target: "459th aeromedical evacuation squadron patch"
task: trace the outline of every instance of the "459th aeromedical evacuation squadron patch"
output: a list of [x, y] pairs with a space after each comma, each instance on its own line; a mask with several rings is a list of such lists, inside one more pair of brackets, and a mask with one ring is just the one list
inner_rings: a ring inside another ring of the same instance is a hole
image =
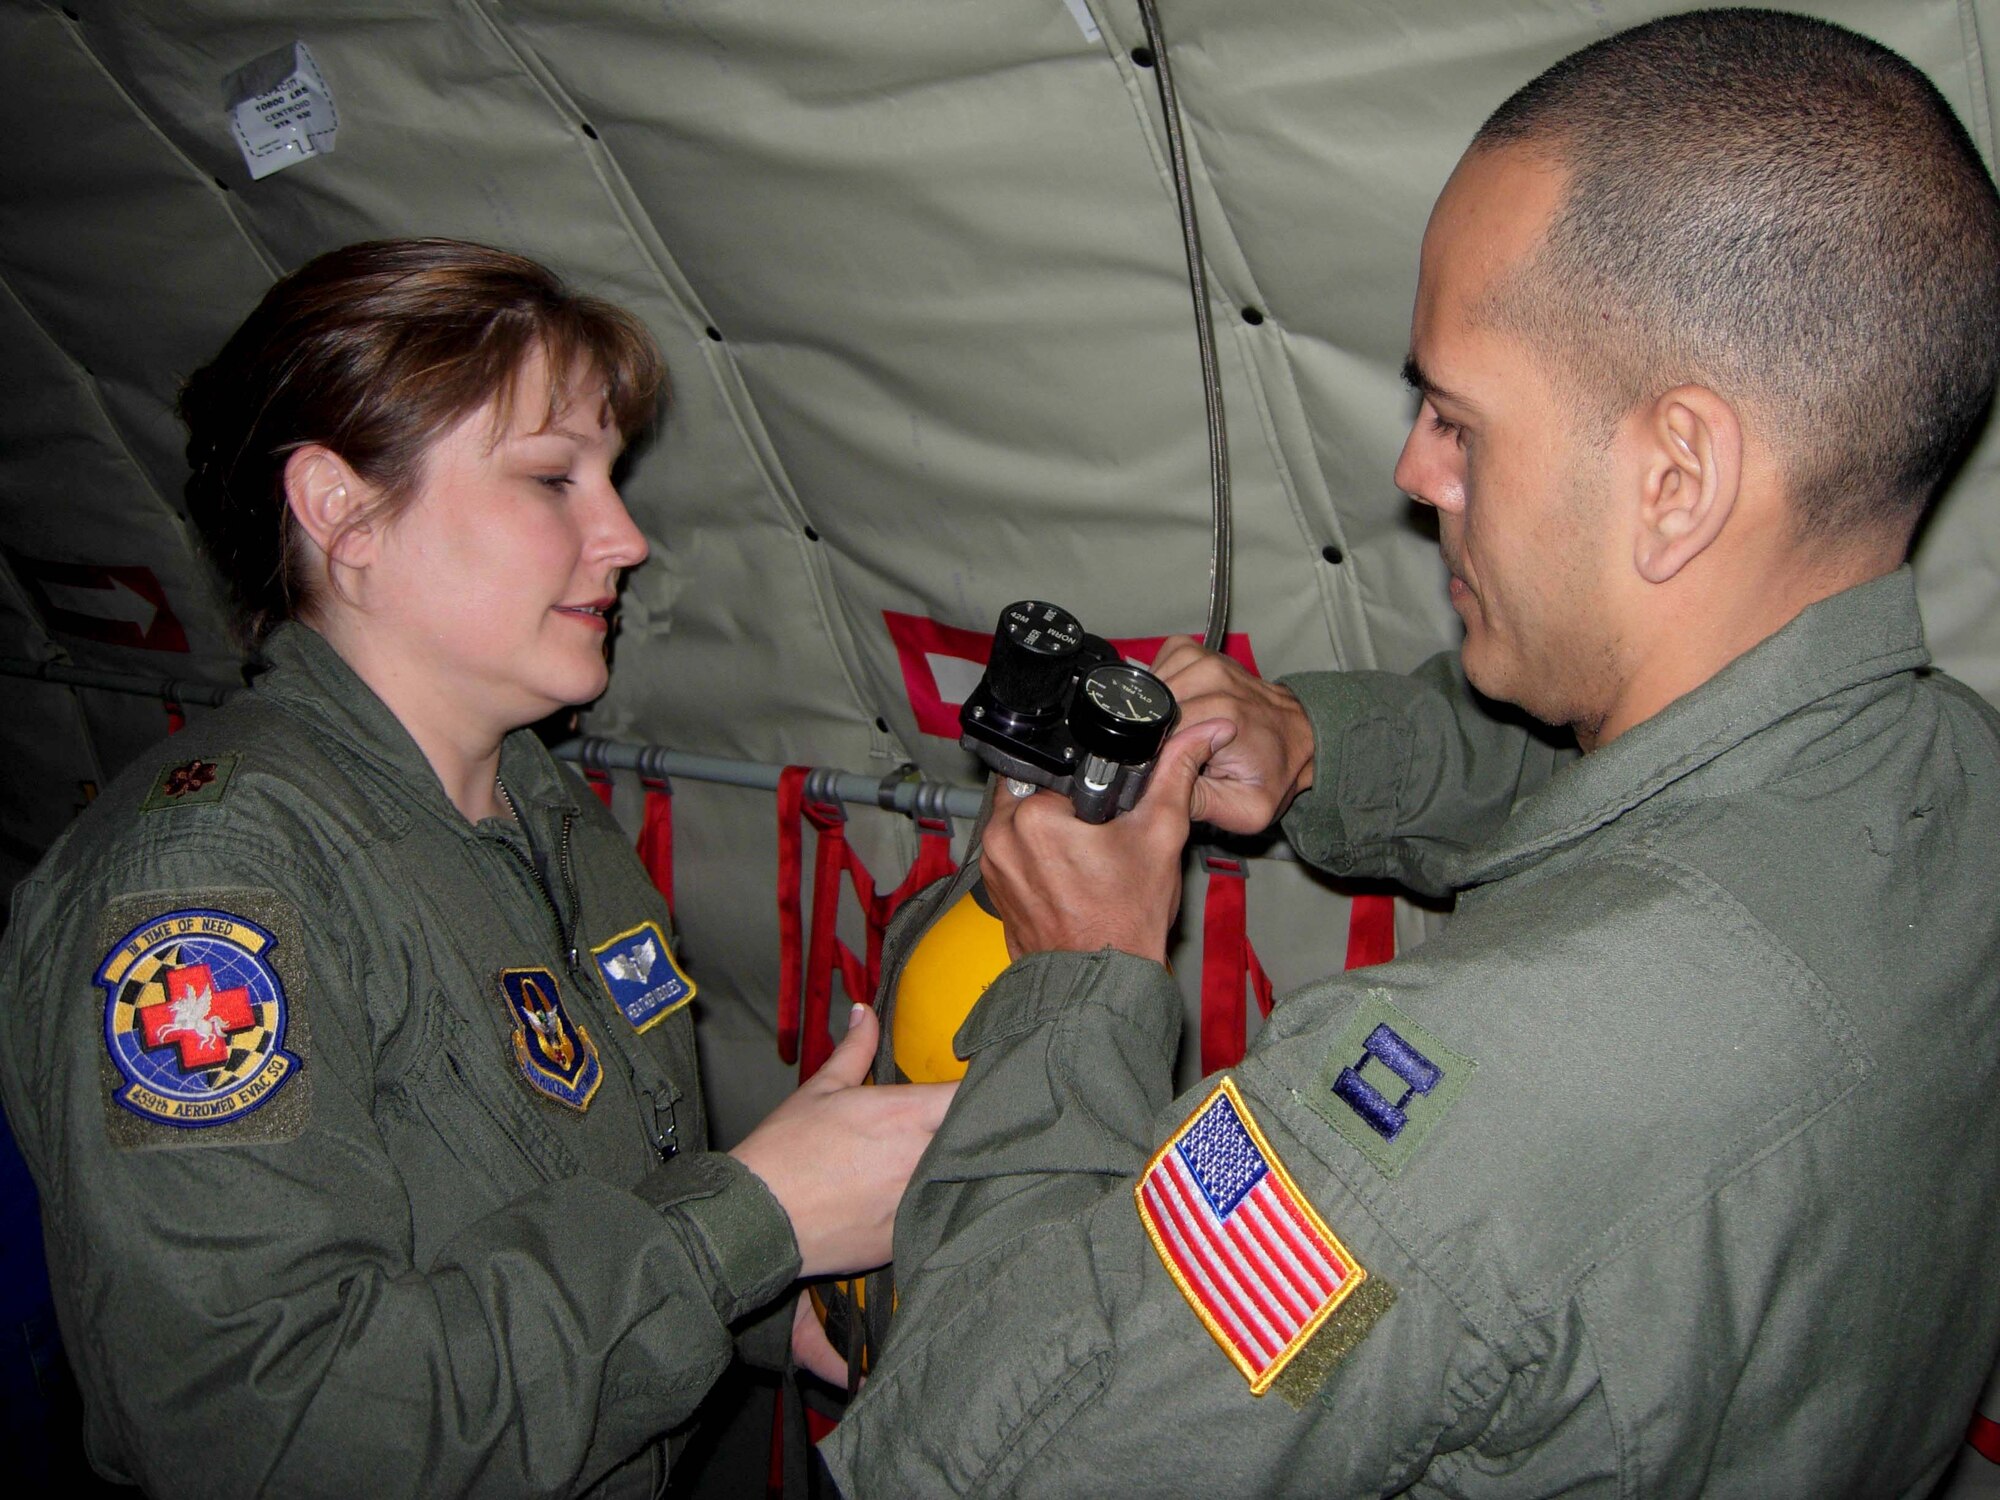
[[301, 1059], [285, 1047], [289, 1019], [287, 993], [272, 958], [279, 939], [266, 927], [227, 910], [187, 906], [158, 914], [131, 928], [112, 945], [93, 978], [104, 991], [103, 1042], [122, 1082], [113, 1095], [116, 1103], [141, 1119], [187, 1132], [234, 1122], [268, 1105], [297, 1073]]

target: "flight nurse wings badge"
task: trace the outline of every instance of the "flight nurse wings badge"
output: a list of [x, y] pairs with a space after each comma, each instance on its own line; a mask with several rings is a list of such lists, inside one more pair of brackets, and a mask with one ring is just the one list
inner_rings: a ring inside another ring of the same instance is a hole
[[648, 921], [591, 950], [612, 999], [636, 1031], [643, 1032], [691, 1001], [697, 989], [680, 968], [658, 924]]
[[1260, 1397], [1313, 1336], [1369, 1275], [1324, 1223], [1279, 1162], [1231, 1080], [1225, 1078], [1152, 1160], [1135, 1189], [1139, 1216], [1166, 1268], [1199, 1318]]

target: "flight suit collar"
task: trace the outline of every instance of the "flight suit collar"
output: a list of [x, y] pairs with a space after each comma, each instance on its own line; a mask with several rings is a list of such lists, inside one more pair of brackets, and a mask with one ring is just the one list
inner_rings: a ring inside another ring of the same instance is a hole
[[[253, 683], [256, 693], [312, 725], [332, 751], [358, 762], [385, 791], [379, 811], [393, 822], [404, 822], [413, 813], [423, 813], [470, 832], [471, 827], [450, 801], [430, 763], [402, 723], [320, 634], [304, 624], [289, 621], [273, 630], [259, 649], [262, 670]], [[522, 815], [535, 823], [538, 838], [545, 820], [578, 812], [574, 779], [561, 775], [550, 755], [529, 730], [511, 732], [502, 743], [500, 774]]]
[[1607, 745], [1570, 764], [1515, 810], [1493, 840], [1464, 854], [1454, 886], [1465, 889], [1517, 873], [1671, 790], [1747, 741], [1830, 695], [1922, 667], [1928, 663], [1912, 570], [1907, 566], [1818, 602], [1704, 683]]

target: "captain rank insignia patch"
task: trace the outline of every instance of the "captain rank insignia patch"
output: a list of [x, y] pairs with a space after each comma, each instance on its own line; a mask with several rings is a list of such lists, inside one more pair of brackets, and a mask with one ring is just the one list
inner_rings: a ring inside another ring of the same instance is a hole
[[[1300, 1392], [1283, 1392], [1297, 1405], [1387, 1309], [1394, 1292], [1377, 1283], [1326, 1225], [1279, 1161], [1232, 1081], [1225, 1077], [1152, 1160], [1135, 1188], [1139, 1217], [1165, 1267], [1203, 1324], [1259, 1397], [1272, 1388], [1302, 1351], [1313, 1350], [1311, 1379]], [[1337, 1317], [1351, 1303], [1354, 1316]]]
[[502, 970], [499, 982], [516, 1022], [512, 1037], [514, 1056], [525, 1080], [539, 1094], [577, 1112], [586, 1111], [602, 1080], [602, 1070], [596, 1048], [586, 1029], [564, 1010], [556, 975], [544, 968]]
[[1392, 1004], [1386, 990], [1372, 988], [1329, 1055], [1317, 1088], [1306, 1097], [1312, 1108], [1388, 1177], [1396, 1176], [1439, 1120], [1447, 1113], [1477, 1068], [1474, 1060], [1451, 1049]]
[[658, 924], [648, 921], [591, 950], [609, 992], [617, 1006], [636, 1031], [644, 1032], [695, 998], [696, 987], [680, 968]]
[[[288, 1046], [296, 1019], [278, 963], [283, 942], [266, 922], [291, 928], [289, 907], [251, 892], [265, 923], [217, 905], [189, 905], [163, 911], [126, 900], [107, 913], [108, 932], [118, 932], [92, 978], [103, 994], [103, 1040], [111, 1068], [111, 1135], [120, 1146], [153, 1145], [212, 1139], [280, 1139], [298, 1133], [297, 1108], [270, 1109], [300, 1074], [301, 1056]], [[135, 925], [126, 926], [140, 910], [149, 913]]]

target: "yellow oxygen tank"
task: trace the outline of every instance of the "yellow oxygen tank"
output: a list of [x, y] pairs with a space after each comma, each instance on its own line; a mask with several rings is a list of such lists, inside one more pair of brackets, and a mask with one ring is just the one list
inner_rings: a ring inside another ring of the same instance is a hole
[[934, 922], [917, 943], [899, 975], [891, 1011], [891, 1038], [894, 1060], [903, 1076], [913, 1082], [952, 1082], [962, 1077], [967, 1067], [953, 1052], [952, 1041], [976, 1000], [1010, 963], [1002, 923], [988, 904], [983, 884], [977, 883]]

